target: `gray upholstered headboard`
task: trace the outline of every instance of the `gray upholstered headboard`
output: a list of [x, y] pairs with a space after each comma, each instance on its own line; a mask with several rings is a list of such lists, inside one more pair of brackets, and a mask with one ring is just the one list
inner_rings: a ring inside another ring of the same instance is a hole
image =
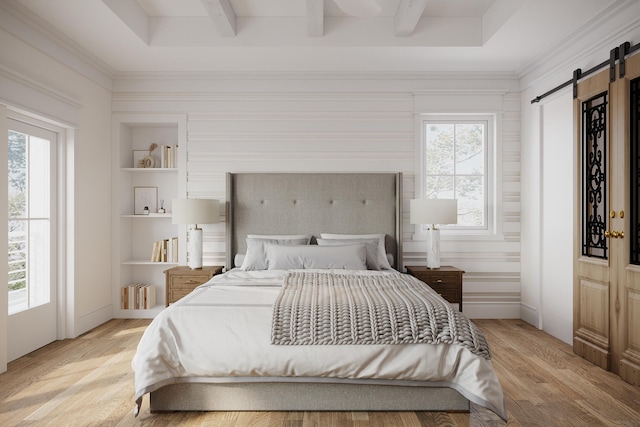
[[311, 234], [316, 238], [322, 233], [348, 233], [353, 234], [386, 233], [386, 250], [394, 256], [394, 268], [401, 270], [402, 179], [402, 173], [227, 173], [227, 269], [234, 267], [234, 254], [246, 252], [246, 235], [251, 234]]

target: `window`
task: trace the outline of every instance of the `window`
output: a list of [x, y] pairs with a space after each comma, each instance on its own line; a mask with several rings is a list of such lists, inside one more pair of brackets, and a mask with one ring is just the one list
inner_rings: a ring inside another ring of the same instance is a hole
[[9, 120], [8, 143], [8, 273], [9, 315], [50, 302], [52, 277], [55, 267], [52, 262], [52, 245], [55, 241], [55, 228], [52, 224], [55, 201], [55, 133], [17, 121]]
[[489, 116], [467, 116], [450, 117], [440, 116], [429, 116], [422, 121], [423, 139], [421, 160], [422, 180], [419, 186], [422, 197], [439, 199], [454, 198], [458, 200], [458, 224], [443, 228], [466, 230], [489, 230], [493, 215], [490, 211], [492, 194], [491, 187], [491, 163], [493, 132], [493, 118]]

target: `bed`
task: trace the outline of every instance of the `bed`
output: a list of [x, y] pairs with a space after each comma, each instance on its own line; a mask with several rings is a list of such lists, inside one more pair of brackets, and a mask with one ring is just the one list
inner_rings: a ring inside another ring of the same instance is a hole
[[[437, 316], [459, 319], [450, 329], [466, 329], [465, 346], [436, 342], [435, 334], [428, 337], [434, 344], [417, 343], [393, 322], [394, 328], [383, 327], [390, 342], [378, 341], [383, 332], [362, 328], [349, 319], [336, 327], [316, 317], [319, 295], [326, 292], [330, 316], [335, 316], [336, 289], [365, 302], [363, 310], [371, 317], [372, 298], [395, 308], [394, 298], [404, 301], [407, 293], [413, 292], [427, 306], [436, 306], [439, 296], [413, 278], [401, 273], [402, 174], [386, 173], [241, 173], [227, 175], [227, 272], [217, 276], [159, 314], [145, 331], [133, 360], [137, 414], [144, 395], [149, 393], [151, 412], [217, 410], [240, 411], [305, 411], [309, 410], [354, 411], [469, 411], [470, 401], [486, 407], [506, 419], [502, 390], [483, 346], [484, 339], [471, 322], [451, 308]], [[414, 327], [419, 323], [409, 309], [404, 315]], [[398, 345], [399, 334], [407, 342]], [[291, 244], [297, 238], [308, 242]], [[349, 315], [355, 309], [341, 309]], [[362, 341], [349, 343], [355, 336]]]

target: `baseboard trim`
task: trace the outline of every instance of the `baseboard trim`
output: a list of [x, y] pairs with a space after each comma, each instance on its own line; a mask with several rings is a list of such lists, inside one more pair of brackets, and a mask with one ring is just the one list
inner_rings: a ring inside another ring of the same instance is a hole
[[536, 308], [529, 306], [525, 304], [520, 304], [520, 318], [524, 321], [540, 329], [539, 314]]
[[92, 312], [76, 318], [72, 330], [67, 332], [69, 336], [68, 338], [75, 338], [82, 334], [87, 332], [104, 323], [112, 319], [113, 318], [112, 314], [113, 310], [111, 305], [108, 305]]
[[473, 319], [521, 319], [520, 302], [463, 302], [463, 312], [468, 318]]

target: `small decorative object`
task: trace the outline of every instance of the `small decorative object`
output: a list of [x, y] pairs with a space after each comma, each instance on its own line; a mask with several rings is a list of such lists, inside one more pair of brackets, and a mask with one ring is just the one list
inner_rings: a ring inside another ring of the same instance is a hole
[[160, 208], [158, 209], [158, 213], [161, 214], [167, 213], [164, 207], [164, 201], [162, 198], [160, 201]]
[[144, 158], [147, 156], [148, 152], [147, 150], [133, 150], [133, 167], [136, 168], [144, 168]]
[[157, 212], [157, 187], [134, 187], [134, 215], [147, 215], [151, 212]]
[[144, 167], [147, 168], [154, 168], [155, 166], [155, 159], [151, 154], [157, 147], [157, 143], [152, 143], [149, 148], [148, 155], [145, 156], [143, 160], [144, 162]]

